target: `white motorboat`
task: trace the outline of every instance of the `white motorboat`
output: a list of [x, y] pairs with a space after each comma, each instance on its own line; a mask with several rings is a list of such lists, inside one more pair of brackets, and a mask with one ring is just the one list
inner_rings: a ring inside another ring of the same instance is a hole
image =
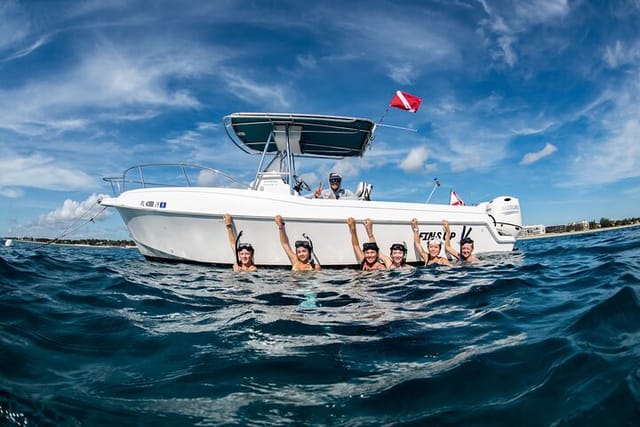
[[[475, 254], [512, 251], [521, 227], [521, 215], [518, 198], [501, 196], [475, 206], [454, 206], [442, 204], [409, 203], [371, 200], [371, 186], [361, 182], [356, 192], [357, 199], [323, 199], [306, 197], [300, 194], [310, 187], [296, 175], [295, 161], [299, 156], [330, 159], [363, 156], [374, 136], [376, 124], [369, 119], [316, 115], [272, 113], [234, 113], [224, 118], [225, 130], [232, 141], [245, 152], [262, 156], [254, 182], [244, 183], [217, 170], [189, 164], [138, 165], [128, 169], [121, 176], [103, 179], [111, 184], [116, 196], [100, 200], [101, 205], [115, 208], [120, 214], [139, 250], [146, 258], [223, 265], [232, 265], [236, 257], [230, 247], [223, 219], [225, 212], [232, 215], [236, 232], [242, 231], [242, 241], [254, 245], [256, 264], [260, 266], [289, 266], [290, 262], [280, 244], [274, 217], [279, 214], [285, 219], [288, 238], [293, 242], [306, 238], [312, 241], [315, 256], [323, 267], [338, 267], [358, 264], [352, 247], [347, 222], [347, 217], [354, 217], [358, 222], [357, 229], [361, 243], [368, 239], [361, 221], [372, 218], [377, 243], [386, 254], [391, 244], [406, 242], [408, 250], [407, 259], [409, 263], [421, 263], [413, 244], [413, 235], [410, 222], [413, 217], [418, 218], [423, 246], [431, 238], [442, 239], [442, 218], [451, 223], [452, 245], [456, 245], [465, 226], [475, 243]], [[165, 174], [167, 167], [177, 167], [185, 182], [183, 186], [161, 184], [160, 171]]]

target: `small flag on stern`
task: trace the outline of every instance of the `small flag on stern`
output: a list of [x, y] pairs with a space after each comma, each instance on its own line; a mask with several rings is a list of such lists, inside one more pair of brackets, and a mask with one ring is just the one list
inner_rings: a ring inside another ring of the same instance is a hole
[[450, 197], [450, 205], [455, 206], [464, 206], [465, 204], [463, 200], [459, 197], [455, 191], [451, 190]]
[[420, 106], [422, 99], [416, 96], [401, 91], [397, 91], [391, 101], [389, 105], [390, 107], [394, 107], [406, 110], [414, 113], [417, 112]]

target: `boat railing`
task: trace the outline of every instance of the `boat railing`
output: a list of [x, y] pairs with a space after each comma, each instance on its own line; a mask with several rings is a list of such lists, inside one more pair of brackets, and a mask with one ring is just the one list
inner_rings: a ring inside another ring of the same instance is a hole
[[133, 166], [125, 170], [121, 176], [111, 177], [104, 177], [103, 181], [110, 183], [113, 194], [117, 196], [125, 191], [139, 188], [162, 187], [172, 186], [179, 187], [208, 187], [249, 188], [249, 184], [216, 169], [188, 163], [153, 163]]

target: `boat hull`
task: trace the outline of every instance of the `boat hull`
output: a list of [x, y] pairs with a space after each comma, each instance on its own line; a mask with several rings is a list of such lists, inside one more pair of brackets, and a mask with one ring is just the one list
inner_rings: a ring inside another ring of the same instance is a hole
[[307, 235], [313, 242], [315, 255], [323, 267], [337, 267], [355, 265], [358, 261], [352, 247], [347, 221], [347, 217], [353, 217], [358, 221], [357, 230], [360, 243], [369, 241], [362, 222], [367, 218], [373, 219], [375, 237], [382, 251], [387, 252], [392, 243], [405, 242], [408, 248], [407, 262], [420, 263], [420, 258], [414, 247], [410, 220], [415, 217], [419, 222], [422, 242], [425, 249], [428, 238], [443, 239], [442, 220], [446, 219], [451, 223], [452, 243], [455, 247], [464, 226], [472, 230], [470, 236], [475, 242], [475, 253], [512, 251], [516, 240], [513, 236], [505, 236], [498, 233], [493, 220], [482, 206], [455, 206], [428, 204], [352, 200], [309, 199], [305, 197], [226, 188], [177, 187], [173, 188], [150, 188], [127, 191], [114, 198], [106, 198], [101, 201], [102, 205], [117, 209], [141, 253], [150, 258], [224, 265], [232, 265], [236, 257], [230, 246], [222, 215], [228, 213], [232, 215], [236, 232], [243, 231], [241, 241], [254, 245], [256, 264], [266, 266], [289, 266], [290, 262], [281, 246], [274, 218], [278, 214], [283, 216], [288, 237], [291, 244]]

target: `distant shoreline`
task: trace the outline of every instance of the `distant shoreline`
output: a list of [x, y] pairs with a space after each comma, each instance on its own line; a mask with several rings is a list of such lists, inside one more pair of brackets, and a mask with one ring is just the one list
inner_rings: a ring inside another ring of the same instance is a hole
[[[116, 248], [131, 249], [135, 249], [138, 247], [135, 245], [125, 245], [103, 244], [72, 243], [66, 242], [47, 241], [45, 242], [40, 241], [24, 239], [14, 238], [10, 238], [14, 243], [16, 242], [29, 243], [39, 245], [47, 245], [70, 246], [81, 247], [104, 248]], [[7, 240], [6, 238], [3, 240]]]
[[617, 226], [606, 227], [602, 228], [592, 229], [580, 231], [574, 231], [554, 233], [547, 233], [539, 235], [528, 236], [524, 237], [519, 237], [518, 240], [526, 240], [557, 237], [572, 235], [584, 234], [601, 232], [626, 228], [636, 227], [640, 226], [640, 224], [636, 224], [632, 224]]

